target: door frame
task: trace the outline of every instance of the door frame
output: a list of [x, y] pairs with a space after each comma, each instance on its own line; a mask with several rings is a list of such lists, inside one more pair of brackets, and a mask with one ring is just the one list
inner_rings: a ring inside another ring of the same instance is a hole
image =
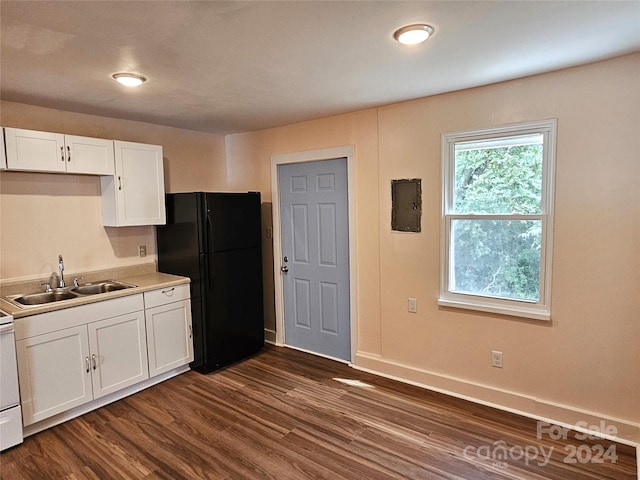
[[[354, 174], [355, 170], [354, 145], [348, 145], [339, 147], [271, 155], [271, 177], [272, 199], [273, 233], [273, 246], [274, 262], [273, 266], [275, 299], [276, 330], [275, 341], [276, 345], [281, 346], [287, 345], [284, 333], [284, 284], [280, 269], [282, 256], [281, 224], [278, 173], [278, 166], [293, 163], [302, 163], [346, 158], [347, 164], [348, 212], [349, 254], [350, 338], [351, 348], [349, 364], [354, 362], [357, 342], [356, 341], [357, 298], [356, 281], [356, 261], [355, 194], [355, 181]], [[308, 352], [316, 355], [325, 356], [316, 352]], [[331, 357], [332, 359], [343, 362], [344, 360]]]

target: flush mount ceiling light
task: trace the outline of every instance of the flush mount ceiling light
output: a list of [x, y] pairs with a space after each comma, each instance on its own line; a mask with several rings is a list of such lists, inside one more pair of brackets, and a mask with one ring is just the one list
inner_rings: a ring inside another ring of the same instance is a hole
[[115, 80], [121, 84], [130, 87], [135, 87], [140, 85], [148, 80], [144, 76], [131, 73], [117, 73], [112, 75]]
[[414, 24], [412, 25], [405, 26], [395, 31], [393, 37], [399, 42], [404, 45], [413, 45], [421, 43], [425, 41], [433, 34], [434, 30], [430, 25], [422, 24]]

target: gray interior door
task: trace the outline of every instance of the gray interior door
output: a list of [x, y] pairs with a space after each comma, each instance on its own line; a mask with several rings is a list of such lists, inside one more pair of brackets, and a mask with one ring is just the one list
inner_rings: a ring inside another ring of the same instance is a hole
[[351, 360], [350, 319], [349, 248], [347, 158], [282, 165], [278, 166], [283, 259], [281, 259], [284, 293], [285, 344], [344, 360]]

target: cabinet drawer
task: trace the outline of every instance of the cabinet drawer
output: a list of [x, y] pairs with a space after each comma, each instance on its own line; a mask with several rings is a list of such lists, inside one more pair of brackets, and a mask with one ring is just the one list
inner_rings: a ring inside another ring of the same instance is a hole
[[17, 406], [0, 412], [0, 450], [3, 450], [23, 442], [23, 435], [21, 407]]
[[145, 309], [167, 304], [191, 298], [190, 297], [190, 291], [189, 284], [182, 284], [146, 292], [144, 294]]

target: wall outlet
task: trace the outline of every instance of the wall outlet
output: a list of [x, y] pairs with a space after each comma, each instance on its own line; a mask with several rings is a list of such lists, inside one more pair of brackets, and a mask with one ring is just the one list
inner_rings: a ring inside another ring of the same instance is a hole
[[273, 228], [271, 227], [266, 227], [266, 238], [269, 239], [273, 238]]
[[409, 298], [408, 301], [408, 312], [413, 313], [417, 313], [417, 300], [414, 298]]
[[499, 351], [492, 351], [491, 353], [492, 365], [493, 367], [502, 368], [503, 368], [503, 353]]
[[146, 257], [147, 253], [147, 249], [146, 245], [140, 245], [139, 248], [139, 257]]

